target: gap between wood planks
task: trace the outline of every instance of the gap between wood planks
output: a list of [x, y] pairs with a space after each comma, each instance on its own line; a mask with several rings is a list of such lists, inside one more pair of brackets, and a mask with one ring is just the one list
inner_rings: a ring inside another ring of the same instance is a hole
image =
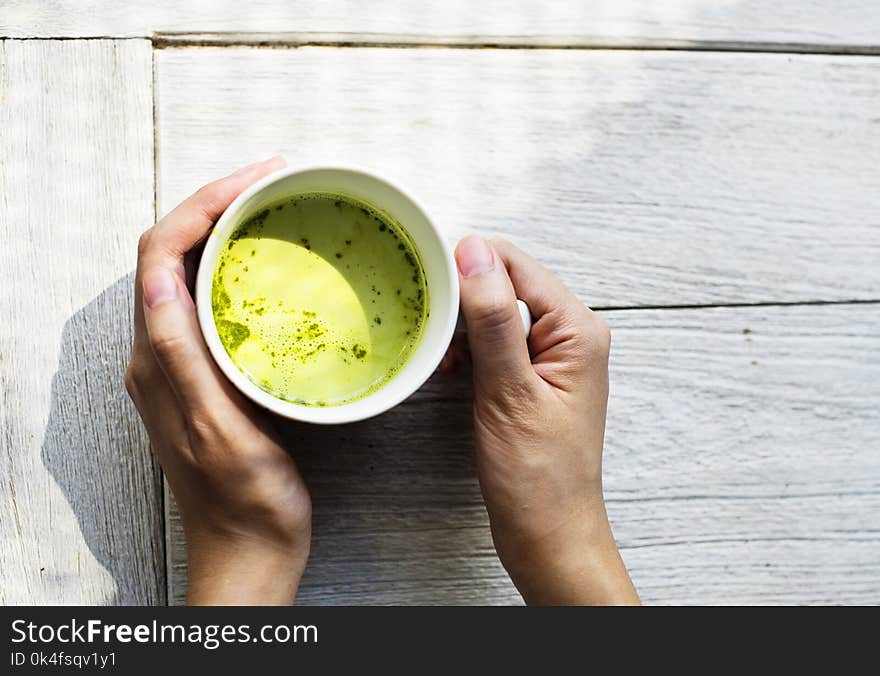
[[150, 40], [155, 49], [174, 49], [208, 47], [242, 47], [272, 49], [293, 49], [306, 47], [425, 49], [466, 49], [658, 51], [834, 55], [845, 56], [880, 56], [880, 44], [836, 44], [785, 42], [763, 42], [642, 38], [619, 38], [588, 36], [476, 36], [356, 33], [157, 33], [149, 38], [134, 36], [54, 36], [16, 37], [0, 36], [0, 40], [31, 41], [63, 41]]
[[880, 305], [880, 299], [854, 299], [852, 300], [817, 300], [795, 301], [767, 301], [712, 303], [675, 304], [660, 304], [609, 306], [599, 305], [591, 306], [591, 309], [598, 311], [634, 311], [657, 310], [686, 310], [724, 308], [760, 308], [764, 307], [839, 306]]
[[[151, 50], [151, 74], [150, 85], [151, 89], [153, 170], [153, 200], [154, 222], [158, 222], [160, 216], [158, 211], [159, 149], [158, 118], [158, 83], [155, 50]], [[160, 474], [161, 488], [159, 496], [163, 538], [163, 555], [165, 566], [164, 605], [169, 607], [171, 598], [170, 579], [172, 549], [169, 542], [169, 511], [171, 507], [166, 498], [167, 488], [167, 481], [164, 474], [164, 470], [160, 467]]]
[[[155, 33], [151, 41], [155, 49], [174, 49], [192, 47], [238, 47], [288, 49], [310, 46], [359, 48], [534, 49], [684, 51], [798, 54], [880, 55], [880, 45], [830, 45], [799, 43], [759, 43], [654, 39], [641, 40], [579, 36], [504, 36], [496, 37], [419, 35], [364, 33]], [[596, 311], [692, 310], [720, 308], [746, 308], [808, 306], [867, 305], [880, 304], [880, 299], [850, 299], [845, 300], [764, 301], [746, 302], [716, 302], [681, 304], [601, 305], [591, 306]], [[154, 176], [154, 206], [158, 205], [159, 148], [157, 119], [158, 115], [156, 58], [154, 50], [153, 67]]]
[[155, 33], [151, 40], [156, 49], [196, 47], [244, 47], [278, 49], [293, 49], [301, 47], [385, 48], [515, 49], [570, 50], [686, 51], [709, 52], [805, 54], [880, 56], [880, 44], [832, 44], [789, 42], [756, 42], [636, 38], [617, 38], [582, 35], [564, 36], [483, 36], [359, 33], [320, 33], [316, 32], [246, 33], [229, 32], [225, 33]]

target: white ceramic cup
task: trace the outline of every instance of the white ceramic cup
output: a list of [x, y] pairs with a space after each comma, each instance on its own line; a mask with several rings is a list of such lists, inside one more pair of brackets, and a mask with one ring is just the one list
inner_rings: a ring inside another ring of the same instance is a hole
[[[395, 406], [416, 391], [433, 373], [447, 350], [456, 327], [459, 307], [459, 286], [457, 268], [451, 252], [443, 236], [418, 203], [390, 182], [360, 169], [333, 167], [291, 167], [268, 175], [248, 188], [233, 201], [217, 222], [205, 245], [197, 275], [195, 295], [201, 329], [212, 356], [226, 377], [244, 394], [262, 407], [287, 418], [311, 423], [336, 424], [353, 422], [377, 415]], [[399, 372], [381, 388], [361, 399], [337, 406], [309, 407], [280, 399], [261, 389], [236, 367], [226, 351], [218, 335], [211, 304], [213, 276], [223, 247], [236, 227], [249, 217], [277, 200], [301, 193], [316, 191], [332, 192], [350, 196], [384, 211], [405, 228], [419, 252], [429, 291], [429, 316], [424, 326], [421, 341]]]

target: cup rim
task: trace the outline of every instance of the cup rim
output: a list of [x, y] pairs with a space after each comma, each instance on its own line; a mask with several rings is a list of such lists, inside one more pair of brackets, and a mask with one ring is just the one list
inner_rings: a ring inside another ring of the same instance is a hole
[[222, 246], [226, 241], [242, 205], [270, 185], [296, 174], [318, 171], [331, 171], [359, 174], [382, 183], [408, 201], [419, 211], [438, 238], [450, 285], [448, 319], [442, 335], [444, 344], [449, 345], [454, 333], [459, 303], [459, 284], [457, 267], [449, 244], [422, 204], [402, 188], [399, 183], [371, 169], [349, 164], [302, 164], [279, 169], [252, 184], [234, 199], [215, 223], [206, 241], [196, 276], [195, 295], [196, 310], [202, 335], [214, 361], [228, 380], [247, 397], [269, 411], [292, 420], [316, 424], [344, 424], [371, 418], [395, 407], [414, 393], [429, 379], [439, 365], [444, 353], [440, 351], [428, 359], [420, 370], [410, 376], [406, 385], [393, 397], [379, 402], [378, 395], [384, 391], [387, 385], [360, 399], [336, 406], [316, 407], [303, 406], [274, 396], [258, 387], [235, 365], [221, 342], [214, 318], [211, 300], [214, 268]]

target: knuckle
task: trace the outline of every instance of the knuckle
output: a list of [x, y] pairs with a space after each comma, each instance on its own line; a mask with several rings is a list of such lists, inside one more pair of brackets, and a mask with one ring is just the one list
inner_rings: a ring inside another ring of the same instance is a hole
[[605, 319], [599, 316], [594, 314], [594, 324], [592, 332], [596, 344], [600, 351], [606, 354], [610, 352], [612, 337], [611, 327]]
[[491, 332], [507, 330], [518, 320], [518, 313], [514, 304], [507, 299], [496, 295], [480, 299], [472, 303], [469, 309], [469, 319], [479, 324], [482, 329]]
[[204, 185], [197, 190], [194, 196], [194, 202], [202, 213], [209, 218], [213, 218], [213, 214], [223, 210], [219, 208], [219, 200], [218, 187], [216, 182]]
[[581, 346], [585, 360], [588, 363], [603, 361], [607, 361], [610, 354], [610, 332], [605, 333], [592, 329], [582, 334]]
[[610, 354], [611, 342], [611, 330], [607, 321], [585, 306], [581, 306], [582, 310], [578, 311], [575, 316], [571, 318], [569, 332], [574, 350], [572, 357], [585, 368], [589, 368], [594, 364], [607, 361]]
[[149, 338], [150, 345], [154, 353], [159, 360], [165, 363], [172, 362], [177, 359], [179, 355], [185, 351], [186, 337], [177, 333], [168, 333], [152, 331]]
[[132, 361], [126, 368], [124, 375], [124, 385], [129, 396], [133, 399], [138, 395], [141, 379], [141, 375], [137, 366]]
[[142, 256], [149, 250], [152, 238], [152, 227], [142, 233], [139, 238], [138, 243], [138, 255]]
[[127, 391], [132, 398], [146, 390], [154, 376], [153, 370], [150, 365], [151, 360], [138, 352], [134, 352], [131, 356], [124, 372], [123, 381]]

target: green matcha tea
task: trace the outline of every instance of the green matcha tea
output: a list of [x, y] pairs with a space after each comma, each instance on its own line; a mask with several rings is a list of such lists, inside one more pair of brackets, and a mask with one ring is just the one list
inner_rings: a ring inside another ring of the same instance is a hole
[[419, 342], [427, 315], [427, 286], [418, 251], [404, 229], [389, 216], [353, 198], [332, 193], [306, 193], [277, 202], [246, 220], [232, 233], [221, 254], [213, 277], [212, 296], [213, 314], [222, 343], [235, 365], [263, 390], [279, 398], [307, 406], [337, 406], [365, 397], [385, 385], [405, 364]]

